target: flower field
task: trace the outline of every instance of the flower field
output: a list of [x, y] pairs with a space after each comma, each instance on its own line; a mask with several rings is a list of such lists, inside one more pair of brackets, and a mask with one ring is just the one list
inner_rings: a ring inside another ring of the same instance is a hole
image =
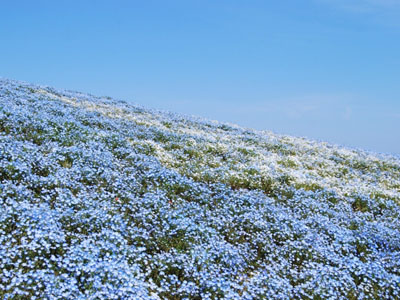
[[400, 157], [362, 151], [310, 140], [243, 128], [234, 125], [141, 108], [120, 100], [0, 79], [0, 299], [325, 299], [400, 299]]

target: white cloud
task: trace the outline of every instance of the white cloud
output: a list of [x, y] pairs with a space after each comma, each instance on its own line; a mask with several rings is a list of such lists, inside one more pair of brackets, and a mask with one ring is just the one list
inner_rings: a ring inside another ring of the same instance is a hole
[[251, 114], [280, 116], [289, 120], [298, 120], [310, 118], [310, 117], [322, 119], [327, 118], [343, 118], [347, 120], [351, 118], [353, 111], [352, 107], [354, 106], [355, 97], [348, 94], [311, 94], [307, 95], [277, 99], [270, 99], [258, 102], [253, 102], [251, 106], [247, 103], [243, 105], [233, 105], [227, 109], [236, 114]]
[[368, 2], [372, 4], [384, 6], [388, 7], [399, 6], [400, 6], [400, 1], [398, 0], [367, 0], [363, 2]]
[[400, 113], [392, 113], [387, 115], [390, 117], [399, 118], [400, 120]]
[[393, 27], [397, 29], [400, 27], [400, 0], [314, 0], [315, 2], [320, 4], [328, 8], [345, 13], [362, 16], [371, 20], [377, 24], [383, 25], [387, 27]]
[[315, 116], [320, 116], [332, 112], [332, 110], [337, 110], [337, 106], [339, 105], [348, 99], [348, 96], [344, 95], [337, 95], [315, 94], [311, 94], [298, 97], [278, 100], [274, 102], [276, 110], [277, 110], [284, 114], [288, 117], [292, 119], [298, 119], [306, 117]]
[[330, 5], [330, 6], [356, 13], [380, 13], [393, 14], [400, 13], [400, 0], [316, 0], [317, 2]]

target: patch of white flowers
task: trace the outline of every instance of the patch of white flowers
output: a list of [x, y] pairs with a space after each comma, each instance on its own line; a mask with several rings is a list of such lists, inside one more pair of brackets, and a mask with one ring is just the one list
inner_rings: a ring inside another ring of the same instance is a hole
[[399, 157], [370, 153], [302, 139], [245, 129], [232, 125], [144, 109], [121, 101], [73, 92], [56, 90], [3, 79], [0, 83], [0, 299], [400, 299], [400, 161]]

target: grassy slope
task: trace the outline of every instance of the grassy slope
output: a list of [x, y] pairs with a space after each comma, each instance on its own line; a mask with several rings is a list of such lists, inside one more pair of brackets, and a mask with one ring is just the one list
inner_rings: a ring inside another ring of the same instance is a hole
[[232, 125], [148, 110], [111, 99], [35, 86], [7, 80], [0, 80], [0, 271], [0, 297], [14, 299], [44, 298], [59, 299], [240, 299], [391, 299], [399, 297], [400, 289], [400, 160], [395, 157], [348, 149], [323, 143], [242, 128]]

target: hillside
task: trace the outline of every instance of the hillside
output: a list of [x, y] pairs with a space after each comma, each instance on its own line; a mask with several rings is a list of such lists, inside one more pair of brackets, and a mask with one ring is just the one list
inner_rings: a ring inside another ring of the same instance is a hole
[[325, 143], [242, 128], [232, 125], [169, 113], [150, 110], [112, 99], [0, 79], [0, 299], [400, 299], [400, 161], [398, 157], [345, 148]]

